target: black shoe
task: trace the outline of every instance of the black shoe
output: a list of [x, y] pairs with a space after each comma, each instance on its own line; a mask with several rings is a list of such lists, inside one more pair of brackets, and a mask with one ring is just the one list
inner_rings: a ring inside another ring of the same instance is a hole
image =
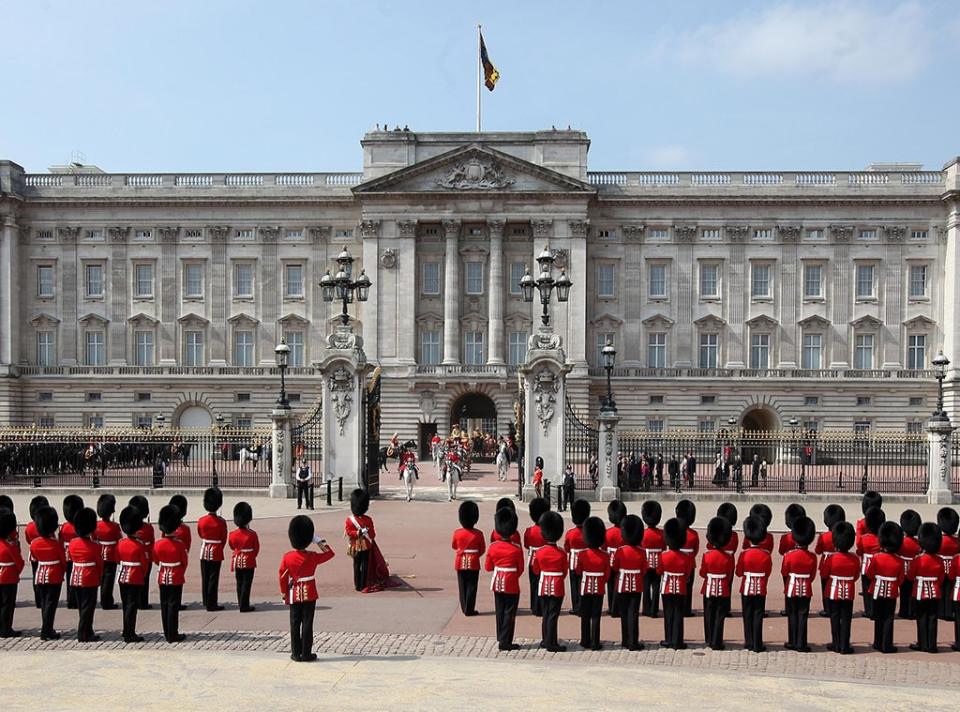
[[790, 642], [784, 644], [784, 648], [788, 650], [796, 650], [796, 646], [792, 643], [788, 643]]
[[112, 605], [102, 605], [102, 610], [115, 610], [119, 608], [119, 606], [115, 604], [110, 604]]
[[296, 662], [300, 662], [300, 656], [294, 653], [290, 653], [290, 659]]
[[589, 648], [594, 651], [599, 651], [603, 649], [603, 644], [601, 643], [596, 644], [598, 645], [592, 646]]
[[470, 617], [476, 616], [479, 615], [478, 611], [474, 610], [472, 611], [468, 611], [464, 613], [465, 616]]
[[921, 646], [917, 643], [912, 643], [909, 645], [909, 649], [915, 651], [920, 651], [922, 650]]
[[136, 643], [140, 643], [145, 641], [144, 637], [138, 635], [131, 637], [123, 639], [125, 643], [131, 644]]
[[150, 604], [145, 604], [147, 605], [138, 606], [139, 611], [140, 610], [152, 610], [153, 606]]
[[891, 647], [885, 649], [881, 649], [880, 652], [884, 654], [888, 654], [897, 653], [899, 649], [898, 648], [897, 646], [889, 646]]
[[663, 640], [659, 642], [659, 647], [662, 648], [669, 648], [672, 646], [665, 640]]
[[218, 606], [205, 608], [209, 612], [215, 612], [225, 610], [225, 606], [219, 605]]
[[645, 649], [645, 645], [641, 642], [638, 642], [636, 645], [631, 647], [630, 650], [635, 651], [640, 651]]
[[257, 610], [255, 606], [249, 606], [245, 608], [241, 608], [238, 610], [242, 613], [252, 612]]
[[54, 631], [46, 634], [41, 634], [41, 640], [44, 641], [58, 640], [62, 637], [59, 633]]
[[825, 610], [820, 610], [818, 614], [819, 617], [829, 617], [829, 612]]
[[185, 604], [181, 604], [179, 607], [179, 610], [182, 611], [189, 609], [187, 608], [189, 607]]
[[951, 645], [951, 649], [955, 651], [960, 651], [960, 645], [959, 645], [955, 643]]
[[309, 654], [303, 655], [299, 658], [299, 662], [313, 662], [317, 660], [317, 654], [313, 653], [307, 653]]
[[855, 650], [851, 647], [847, 647], [840, 651], [841, 654], [846, 655], [854, 654]]
[[181, 633], [171, 638], [167, 638], [167, 643], [176, 643], [185, 641], [187, 637], [186, 635]]
[[96, 635], [93, 635], [83, 639], [78, 638], [78, 642], [88, 643], [93, 642], [97, 642], [101, 640], [100, 636]]
[[687, 644], [685, 643], [680, 643], [679, 645], [674, 647], [674, 649], [679, 650], [684, 650], [688, 648]]
[[21, 631], [11, 630], [1, 636], [0, 634], [0, 638], [16, 638], [21, 636]]
[[558, 645], [554, 647], [547, 647], [546, 650], [553, 653], [562, 652], [567, 652], [567, 646]]

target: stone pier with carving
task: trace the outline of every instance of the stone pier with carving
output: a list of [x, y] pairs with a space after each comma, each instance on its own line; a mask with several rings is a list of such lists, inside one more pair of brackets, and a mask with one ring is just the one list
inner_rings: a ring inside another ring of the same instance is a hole
[[951, 439], [954, 428], [946, 415], [939, 419], [936, 415], [928, 421], [927, 427], [929, 450], [928, 463], [929, 483], [927, 495], [929, 504], [952, 504], [954, 494], [951, 487]]

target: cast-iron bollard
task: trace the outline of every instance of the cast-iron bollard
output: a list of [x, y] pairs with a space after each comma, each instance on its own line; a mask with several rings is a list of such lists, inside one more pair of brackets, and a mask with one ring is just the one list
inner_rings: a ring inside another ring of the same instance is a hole
[[338, 481], [338, 501], [343, 501], [343, 478], [339, 476]]
[[545, 480], [543, 483], [543, 495], [546, 500], [549, 504], [551, 500], [551, 484], [549, 480]]
[[805, 483], [805, 466], [802, 462], [801, 467], [799, 479], [798, 488], [799, 494], [806, 494]]
[[327, 507], [332, 506], [332, 480], [327, 480], [326, 485], [326, 503]]
[[863, 466], [863, 471], [861, 481], [861, 494], [866, 494], [868, 487], [868, 468], [865, 463]]

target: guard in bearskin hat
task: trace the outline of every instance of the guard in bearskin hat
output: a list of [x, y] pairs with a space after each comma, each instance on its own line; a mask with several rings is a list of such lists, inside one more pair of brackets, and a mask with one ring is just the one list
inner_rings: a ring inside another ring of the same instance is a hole
[[542, 634], [541, 647], [551, 652], [566, 652], [566, 647], [559, 644], [557, 632], [558, 620], [565, 592], [564, 581], [569, 565], [567, 554], [558, 547], [557, 543], [563, 535], [563, 518], [557, 513], [548, 511], [542, 515], [538, 523], [545, 545], [535, 552], [531, 565], [532, 570], [538, 578], [538, 594], [541, 600], [542, 614]]
[[[316, 580], [316, 567], [334, 558], [334, 553], [325, 540], [315, 535], [314, 524], [308, 516], [298, 515], [291, 519], [288, 529], [288, 536], [292, 549], [282, 556], [279, 573], [279, 584], [281, 593], [290, 611], [291, 635], [291, 659], [298, 662], [312, 662], [318, 658], [312, 651], [313, 637], [313, 624], [318, 594]], [[316, 543], [318, 550], [308, 550], [310, 543]]]
[[519, 582], [524, 568], [524, 557], [522, 548], [512, 540], [517, 530], [517, 516], [515, 510], [509, 507], [503, 507], [496, 510], [494, 518], [495, 529], [499, 538], [491, 544], [485, 559], [485, 569], [493, 573], [491, 587], [494, 597], [498, 646], [501, 651], [517, 650], [521, 647], [513, 642], [520, 591]]

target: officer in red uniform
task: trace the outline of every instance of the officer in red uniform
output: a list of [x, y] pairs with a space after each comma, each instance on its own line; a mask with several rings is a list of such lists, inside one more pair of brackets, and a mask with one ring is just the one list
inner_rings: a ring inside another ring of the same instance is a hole
[[242, 501], [236, 504], [233, 511], [233, 521], [237, 528], [229, 534], [229, 544], [232, 552], [231, 563], [231, 570], [235, 573], [239, 610], [244, 613], [256, 610], [250, 603], [250, 595], [260, 547], [259, 539], [257, 533], [249, 527], [253, 517], [252, 507], [249, 503]]
[[[960, 552], [960, 544], [958, 544], [957, 531], [960, 524], [960, 517], [955, 510], [949, 507], [939, 509], [937, 516], [937, 523], [942, 533], [942, 541], [939, 555], [942, 561], [945, 573], [949, 572], [953, 560]], [[952, 591], [953, 584], [948, 575], [944, 580], [938, 612], [939, 619], [949, 621], [954, 621], [952, 602], [953, 598]]]
[[572, 526], [565, 534], [563, 547], [569, 558], [570, 583], [571, 595], [571, 614], [579, 616], [580, 580], [579, 576], [575, 571], [578, 557], [586, 548], [581, 528], [583, 524], [590, 515], [590, 503], [583, 499], [578, 499], [572, 504], [571, 509]]
[[749, 516], [744, 523], [744, 537], [752, 545], [741, 553], [736, 566], [736, 575], [741, 577], [740, 591], [741, 595], [745, 645], [746, 649], [757, 653], [766, 651], [763, 641], [763, 620], [768, 578], [772, 570], [772, 560], [770, 554], [762, 545], [768, 533], [762, 520], [755, 516]]
[[806, 515], [805, 509], [802, 505], [795, 503], [791, 503], [786, 507], [784, 515], [786, 525], [788, 529], [781, 537], [778, 546], [778, 552], [781, 557], [785, 555], [795, 547], [795, 544], [792, 531], [795, 520]]
[[100, 519], [97, 524], [93, 537], [100, 546], [103, 563], [103, 574], [100, 589], [100, 602], [103, 610], [112, 610], [118, 608], [115, 602], [114, 591], [117, 569], [117, 547], [121, 537], [121, 528], [116, 522], [112, 521], [116, 508], [116, 498], [111, 494], [103, 494], [97, 500], [97, 513]]
[[413, 446], [404, 450], [400, 457], [399, 471], [402, 480], [403, 473], [408, 466], [412, 465], [415, 476], [415, 479], [419, 479], [418, 469], [416, 465], [417, 458]]
[[137, 536], [143, 525], [143, 519], [137, 507], [128, 506], [121, 511], [119, 519], [120, 527], [125, 536], [117, 544], [118, 574], [122, 609], [123, 625], [122, 636], [125, 643], [143, 642], [144, 638], [137, 634], [136, 627], [141, 591], [144, 582], [148, 564], [147, 547]]
[[709, 520], [706, 533], [707, 549], [701, 560], [699, 574], [703, 580], [701, 591], [704, 601], [704, 641], [713, 650], [724, 650], [724, 624], [730, 609], [731, 583], [735, 567], [734, 557], [728, 550], [733, 528], [727, 519], [718, 516]]
[[370, 554], [376, 535], [373, 519], [366, 514], [369, 508], [370, 498], [366, 490], [356, 489], [351, 492], [351, 515], [345, 520], [344, 533], [349, 541], [349, 551], [353, 559], [354, 583], [355, 591], [361, 591], [366, 587], [367, 583]]
[[517, 517], [515, 511], [509, 508], [501, 508], [495, 511], [494, 521], [495, 529], [501, 538], [491, 544], [484, 562], [485, 569], [493, 574], [491, 585], [494, 597], [498, 646], [501, 651], [517, 650], [521, 647], [513, 642], [514, 638], [515, 624], [520, 594], [519, 580], [524, 568], [524, 555], [521, 546], [511, 540], [517, 528]]
[[[876, 491], [869, 490], [862, 495], [861, 504], [861, 512], [865, 515], [868, 510], [873, 507], [882, 508], [883, 497]], [[856, 523], [855, 533], [856, 539], [856, 543], [859, 544], [859, 538], [864, 534], [866, 524], [864, 515]]]
[[743, 551], [756, 546], [772, 554], [774, 550], [774, 536], [769, 532], [769, 528], [772, 521], [772, 512], [768, 506], [762, 503], [758, 503], [753, 505], [749, 511], [748, 516], [759, 518], [763, 524], [767, 532], [763, 540], [759, 545], [755, 544], [745, 537], [742, 544]]
[[813, 583], [817, 573], [817, 555], [808, 550], [816, 535], [815, 523], [809, 517], [802, 515], [792, 519], [792, 548], [784, 555], [781, 566], [781, 573], [783, 578], [788, 628], [788, 638], [785, 648], [799, 652], [810, 652], [807, 640], [808, 623], [811, 600], [814, 588]]
[[557, 512], [545, 512], [539, 520], [541, 533], [546, 543], [534, 555], [531, 567], [538, 578], [538, 593], [543, 611], [542, 622], [542, 635], [541, 646], [550, 652], [565, 652], [567, 647], [559, 644], [557, 634], [557, 624], [564, 597], [564, 581], [569, 565], [568, 555], [557, 546], [557, 542], [563, 535], [563, 519]]
[[32, 575], [32, 586], [34, 593], [35, 608], [40, 609], [40, 597], [36, 584], [34, 583], [37, 567], [37, 561], [30, 552], [29, 547], [33, 540], [39, 536], [35, 519], [36, 512], [43, 507], [49, 506], [48, 500], [44, 495], [39, 495], [32, 498], [29, 505], [29, 510], [30, 520], [24, 529], [24, 536], [27, 546], [28, 557], [31, 565]]
[[885, 521], [885, 515], [882, 509], [876, 507], [872, 507], [865, 512], [863, 531], [856, 544], [856, 552], [861, 562], [861, 593], [864, 604], [864, 617], [873, 619], [873, 597], [869, 595], [870, 582], [866, 572], [871, 559], [881, 550], [878, 535], [880, 527]]
[[896, 522], [885, 522], [879, 527], [878, 538], [881, 551], [872, 556], [866, 568], [866, 576], [870, 583], [867, 594], [873, 601], [874, 636], [873, 648], [883, 653], [893, 653], [898, 651], [893, 644], [894, 622], [900, 585], [905, 577], [902, 560], [897, 555], [904, 539], [901, 527]]
[[10, 638], [19, 636], [20, 632], [13, 629], [13, 620], [20, 575], [24, 567], [24, 563], [19, 546], [10, 541], [17, 530], [17, 519], [12, 509], [2, 508], [0, 511], [0, 638]]
[[140, 610], [149, 610], [153, 608], [149, 601], [148, 593], [153, 559], [153, 548], [155, 541], [155, 529], [149, 522], [150, 509], [148, 500], [142, 496], [138, 495], [130, 498], [129, 505], [137, 508], [141, 515], [144, 524], [136, 536], [145, 546], [147, 558], [147, 564], [144, 574], [144, 581], [140, 591]]
[[850, 630], [857, 578], [860, 568], [860, 561], [856, 554], [849, 552], [855, 543], [856, 537], [854, 526], [844, 521], [833, 526], [832, 537], [834, 553], [820, 563], [820, 575], [827, 583], [826, 588], [828, 603], [827, 607], [830, 617], [832, 642], [827, 646], [828, 650], [841, 654], [850, 654], [854, 652], [850, 644]]
[[[689, 556], [695, 561], [699, 553], [700, 545], [699, 535], [693, 528], [696, 517], [696, 506], [690, 499], [683, 499], [678, 502], [675, 509], [676, 516], [686, 526], [686, 542], [681, 552]], [[693, 616], [692, 601], [695, 572], [695, 568], [691, 572], [687, 581], [686, 596], [684, 607], [684, 616], [689, 617]]]
[[41, 615], [41, 626], [40, 637], [42, 641], [55, 640], [61, 637], [54, 628], [56, 612], [65, 575], [66, 559], [64, 548], [56, 537], [58, 529], [58, 518], [56, 510], [49, 506], [41, 507], [36, 511], [34, 519], [36, 523], [38, 536], [31, 541], [30, 548], [31, 557], [38, 563], [34, 578], [34, 582], [39, 594]]
[[63, 502], [63, 508], [64, 521], [60, 528], [58, 538], [64, 550], [66, 558], [66, 567], [65, 576], [67, 609], [77, 609], [77, 602], [72, 582], [72, 562], [68, 551], [69, 543], [76, 535], [73, 521], [76, 515], [85, 506], [82, 498], [77, 495], [67, 495]]
[[[735, 505], [729, 502], [723, 502], [718, 507], [716, 516], [720, 517], [726, 520], [731, 526], [730, 539], [723, 549], [734, 558], [734, 563], [739, 543], [739, 536], [735, 528], [738, 523], [738, 511]], [[708, 540], [706, 548], [711, 549], [715, 548]]]
[[184, 521], [187, 514], [188, 502], [185, 496], [178, 494], [171, 497], [170, 504], [177, 507], [180, 513], [181, 522], [173, 536], [182, 542], [188, 554], [192, 547], [192, 533], [189, 526]]
[[530, 590], [530, 606], [532, 614], [538, 617], [542, 616], [542, 610], [537, 589], [537, 581], [532, 566], [532, 559], [536, 552], [546, 544], [538, 523], [543, 514], [550, 511], [550, 503], [540, 497], [535, 497], [530, 502], [528, 509], [533, 524], [524, 530], [522, 543], [528, 554], [528, 566]]
[[912, 588], [912, 583], [906, 575], [909, 571], [909, 567], [914, 558], [920, 554], [920, 546], [917, 540], [917, 535], [922, 522], [920, 514], [911, 508], [901, 513], [900, 524], [904, 537], [898, 555], [902, 562], [905, 575], [900, 588], [900, 598], [899, 617], [906, 619], [914, 619]]
[[[314, 524], [308, 516], [298, 515], [291, 519], [288, 530], [288, 536], [292, 549], [284, 554], [279, 569], [279, 585], [281, 594], [290, 611], [291, 635], [291, 659], [298, 662], [312, 662], [318, 658], [312, 651], [313, 639], [313, 623], [318, 595], [316, 580], [316, 567], [334, 558], [334, 553], [323, 538], [315, 536]], [[311, 542], [317, 544], [318, 551], [307, 551]]]
[[647, 567], [643, 579], [642, 615], [647, 617], [656, 618], [659, 614], [661, 577], [658, 571], [661, 557], [665, 547], [663, 532], [659, 526], [662, 516], [662, 508], [659, 502], [654, 500], [646, 500], [641, 507], [641, 518], [645, 528], [641, 545], [646, 555]]
[[94, 633], [93, 624], [98, 592], [103, 572], [103, 564], [100, 545], [91, 539], [97, 525], [97, 516], [93, 509], [84, 507], [74, 516], [75, 537], [69, 542], [68, 555], [72, 563], [71, 582], [77, 602], [79, 612], [77, 638], [78, 642], [95, 642], [101, 639]]
[[[846, 516], [843, 507], [837, 504], [830, 504], [825, 507], [823, 517], [825, 531], [818, 535], [814, 551], [820, 558], [818, 570], [822, 566], [824, 561], [835, 553], [832, 530], [835, 525], [844, 521]], [[823, 617], [829, 617], [829, 600], [826, 590], [827, 581], [822, 575], [820, 579], [821, 587], [821, 597], [822, 605], [819, 615]]]
[[200, 556], [201, 588], [202, 602], [205, 609], [212, 612], [224, 610], [224, 606], [219, 605], [218, 598], [219, 579], [224, 555], [224, 549], [227, 543], [227, 525], [225, 520], [217, 514], [223, 503], [222, 492], [217, 488], [207, 488], [203, 496], [203, 505], [207, 514], [197, 521], [197, 532], [201, 543]]
[[647, 571], [647, 555], [642, 545], [644, 533], [643, 519], [635, 515], [625, 515], [620, 524], [622, 544], [615, 552], [611, 566], [612, 576], [615, 580], [618, 609], [621, 621], [621, 645], [628, 650], [642, 650], [644, 646], [639, 639], [639, 620], [641, 600]]
[[[508, 508], [516, 514], [516, 506], [512, 497], [501, 497], [496, 503], [494, 511], [498, 511], [502, 508]], [[511, 536], [510, 541], [516, 544], [520, 545], [522, 541], [520, 533], [515, 530]], [[491, 543], [501, 540], [499, 533], [495, 529], [491, 531], [489, 539]]]
[[153, 561], [158, 566], [157, 579], [159, 589], [161, 612], [161, 619], [164, 636], [168, 643], [180, 642], [186, 639], [185, 635], [179, 632], [179, 612], [181, 608], [182, 592], [185, 581], [185, 571], [189, 562], [187, 550], [181, 538], [175, 536], [182, 525], [181, 509], [176, 504], [168, 504], [160, 510], [158, 523], [162, 536], [153, 544]]
[[456, 551], [454, 565], [457, 575], [459, 600], [462, 613], [466, 616], [477, 616], [476, 601], [481, 558], [485, 551], [486, 546], [483, 532], [475, 528], [479, 518], [479, 509], [475, 501], [464, 501], [459, 506], [458, 517], [461, 527], [453, 532], [451, 547]]
[[664, 639], [659, 646], [678, 650], [687, 648], [684, 642], [684, 609], [687, 591], [687, 583], [691, 575], [695, 570], [695, 558], [681, 551], [687, 545], [687, 534], [684, 522], [677, 518], [667, 520], [663, 528], [663, 537], [667, 550], [662, 553], [656, 570], [661, 580], [660, 589], [664, 612]]
[[606, 529], [602, 520], [598, 517], [589, 517], [582, 526], [584, 542], [587, 548], [578, 556], [575, 570], [580, 580], [580, 605], [581, 635], [580, 644], [584, 649], [595, 650], [603, 649], [600, 637], [600, 624], [607, 581], [610, 576], [610, 556], [605, 547]]
[[922, 552], [911, 563], [908, 576], [913, 582], [914, 609], [916, 620], [918, 642], [909, 646], [913, 650], [933, 653], [937, 652], [938, 618], [937, 613], [944, 576], [943, 564], [938, 554], [942, 545], [942, 532], [937, 524], [928, 522], [921, 525], [918, 534], [918, 539]]
[[[615, 552], [623, 545], [623, 541], [620, 526], [627, 513], [625, 504], [618, 500], [613, 500], [608, 504], [607, 511], [610, 524], [606, 531], [605, 546], [612, 565]], [[619, 608], [616, 604], [616, 582], [614, 576], [609, 576], [607, 583], [607, 603], [608, 613], [611, 617], [620, 618]]]

